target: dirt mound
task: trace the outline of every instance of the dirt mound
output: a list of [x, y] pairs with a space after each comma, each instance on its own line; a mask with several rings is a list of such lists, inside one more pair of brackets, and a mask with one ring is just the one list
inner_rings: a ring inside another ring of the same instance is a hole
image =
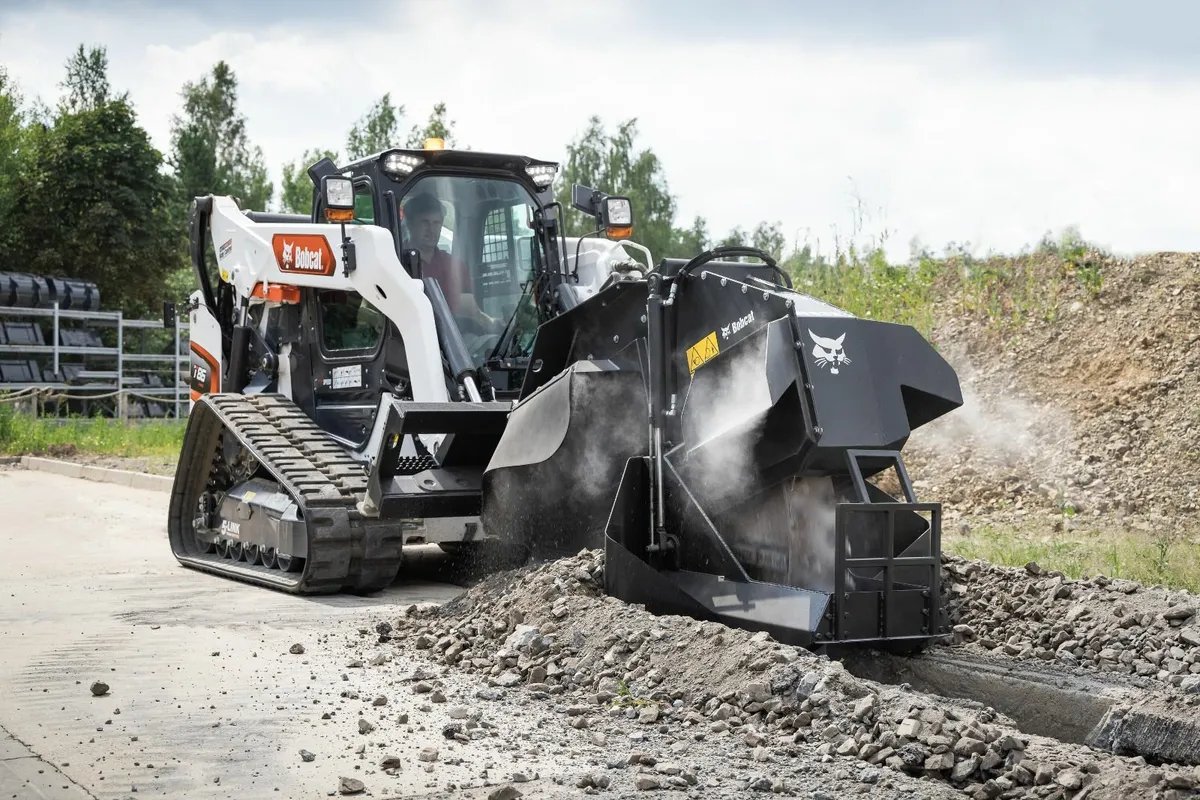
[[[861, 784], [887, 783], [886, 774], [931, 779], [975, 797], [1177, 797], [1200, 781], [1194, 769], [1146, 771], [1144, 760], [1116, 756], [1020, 732], [1011, 720], [986, 707], [854, 678], [836, 661], [776, 642], [766, 635], [676, 616], [655, 616], [602, 594], [603, 554], [588, 550], [575, 557], [515, 572], [494, 575], [445, 606], [413, 606], [386, 629], [391, 640], [404, 651], [422, 653], [439, 668], [477, 674], [486, 685], [475, 694], [482, 701], [497, 701], [511, 692], [527, 692], [532, 699], [560, 703], [564, 725], [585, 730], [602, 719], [623, 720], [635, 742], [666, 736], [671, 753], [685, 753], [689, 740], [728, 741], [731, 753], [747, 756], [756, 769], [814, 759], [824, 763], [854, 764], [846, 774]], [[696, 771], [683, 763], [667, 768], [639, 759], [638, 789], [669, 788], [687, 790], [697, 782]], [[793, 794], [785, 783], [754, 770], [743, 776], [743, 789]], [[414, 691], [436, 692], [435, 671], [411, 675]]]
[[1110, 514], [1192, 516], [1199, 508], [1200, 452], [1195, 443], [1200, 385], [1195, 318], [1200, 306], [1200, 254], [1162, 254], [1122, 260], [1090, 252], [1086, 267], [1104, 280], [1099, 292], [1072, 272], [1080, 269], [1051, 256], [1007, 263], [1005, 280], [992, 287], [986, 297], [972, 297], [959, 285], [938, 301], [932, 340], [959, 371], [967, 405], [913, 434], [905, 456], [921, 496], [944, 501], [949, 511], [967, 514], [1007, 511], [1017, 515], [1068, 510], [1084, 517]]

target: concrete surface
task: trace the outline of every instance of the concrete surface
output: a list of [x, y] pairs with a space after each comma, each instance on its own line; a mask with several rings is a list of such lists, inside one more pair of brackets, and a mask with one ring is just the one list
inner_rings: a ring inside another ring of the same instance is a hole
[[[420, 583], [392, 589], [372, 598], [301, 599], [184, 569], [172, 558], [164, 531], [168, 493], [13, 468], [0, 469], [0, 546], [5, 572], [0, 584], [0, 686], [0, 798], [323, 797], [337, 790], [339, 775], [366, 779], [356, 767], [330, 757], [364, 740], [347, 739], [343, 733], [355, 718], [322, 722], [321, 712], [337, 704], [345, 683], [343, 659], [322, 652], [322, 638], [353, 626], [365, 608], [446, 600], [460, 591], [454, 586]], [[442, 795], [429, 787], [429, 775], [411, 769], [405, 776], [378, 776], [367, 785], [374, 797]], [[109, 694], [95, 698], [89, 688], [96, 679], [110, 684]], [[308, 655], [289, 655], [293, 642], [305, 644]], [[313, 762], [301, 762], [301, 748], [320, 754]]]

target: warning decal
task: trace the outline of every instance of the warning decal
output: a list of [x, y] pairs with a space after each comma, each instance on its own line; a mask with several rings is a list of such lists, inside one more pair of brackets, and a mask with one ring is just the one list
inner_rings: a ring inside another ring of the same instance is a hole
[[694, 376], [696, 369], [704, 363], [718, 355], [719, 349], [716, 332], [714, 331], [688, 349], [686, 353], [688, 362], [689, 374]]

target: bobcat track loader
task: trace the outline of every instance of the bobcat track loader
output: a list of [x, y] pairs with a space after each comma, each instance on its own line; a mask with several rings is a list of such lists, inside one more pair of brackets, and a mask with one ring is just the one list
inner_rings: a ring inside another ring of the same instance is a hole
[[558, 165], [521, 156], [447, 150], [432, 142], [425, 149], [391, 150], [339, 167], [326, 159], [310, 167], [315, 199], [311, 217], [244, 211], [228, 197], [196, 197], [191, 217], [191, 255], [200, 288], [190, 297], [192, 405], [170, 502], [168, 539], [179, 562], [189, 567], [298, 594], [377, 591], [394, 582], [407, 544], [436, 543], [451, 552], [491, 553], [501, 567], [603, 547], [606, 591], [657, 613], [676, 613], [769, 632], [780, 639], [820, 649], [850, 642], [912, 649], [947, 631], [939, 604], [940, 504], [917, 501], [899, 452], [912, 430], [962, 405], [957, 376], [911, 327], [859, 318], [798, 291], [769, 255], [751, 248], [719, 248], [690, 259], [661, 259], [629, 241], [634, 217], [628, 199], [574, 185], [571, 206], [596, 220], [595, 235], [566, 238], [563, 206], [551, 192]]

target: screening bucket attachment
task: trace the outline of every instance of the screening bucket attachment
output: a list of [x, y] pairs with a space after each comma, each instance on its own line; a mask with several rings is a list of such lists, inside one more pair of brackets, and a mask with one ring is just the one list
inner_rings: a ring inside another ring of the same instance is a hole
[[[718, 248], [692, 260], [666, 259], [649, 276], [618, 281], [574, 309], [540, 326], [523, 391], [483, 477], [483, 527], [547, 559], [587, 548], [604, 548], [606, 592], [656, 613], [685, 615], [768, 632], [781, 641], [821, 650], [849, 644], [911, 650], [948, 631], [939, 600], [941, 505], [917, 500], [900, 452], [912, 431], [963, 404], [959, 382], [951, 366], [910, 326], [862, 319], [799, 292], [768, 255], [752, 248]], [[762, 264], [718, 260], [730, 255], [758, 257]]]

